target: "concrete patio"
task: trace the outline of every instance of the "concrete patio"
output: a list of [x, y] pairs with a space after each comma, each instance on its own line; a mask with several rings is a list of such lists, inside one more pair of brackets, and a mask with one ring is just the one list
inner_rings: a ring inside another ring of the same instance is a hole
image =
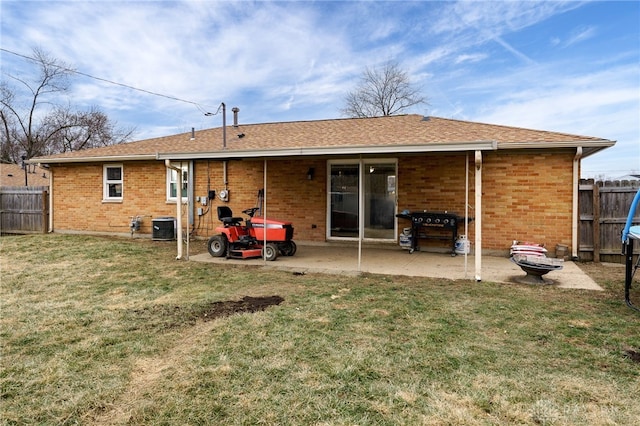
[[[424, 252], [411, 253], [398, 247], [378, 248], [362, 248], [360, 267], [358, 270], [358, 246], [349, 247], [328, 245], [310, 245], [298, 244], [297, 253], [292, 257], [280, 256], [274, 261], [267, 262], [260, 258], [254, 259], [239, 259], [213, 258], [207, 253], [191, 255], [189, 260], [223, 265], [227, 264], [252, 265], [300, 273], [355, 274], [362, 272], [377, 274], [440, 278], [456, 280], [461, 279], [475, 280], [475, 257], [468, 254], [465, 267], [465, 255], [452, 256], [448, 254]], [[545, 281], [560, 288], [575, 289], [603, 290], [572, 261], [565, 261], [563, 269], [551, 272], [544, 276]], [[481, 281], [492, 282], [513, 283], [526, 275], [518, 266], [505, 257], [483, 256]]]

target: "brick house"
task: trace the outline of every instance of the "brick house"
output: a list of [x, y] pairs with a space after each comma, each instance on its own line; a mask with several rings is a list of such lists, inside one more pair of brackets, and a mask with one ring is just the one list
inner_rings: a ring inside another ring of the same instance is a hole
[[[36, 158], [30, 161], [49, 167], [51, 178], [51, 227], [55, 232], [128, 233], [131, 216], [142, 216], [140, 234], [151, 234], [153, 217], [176, 216], [178, 192], [182, 192], [183, 227], [197, 237], [210, 237], [218, 223], [215, 206], [226, 204], [237, 214], [260, 203], [268, 216], [293, 221], [296, 241], [325, 242], [360, 239], [377, 243], [396, 243], [405, 223], [394, 215], [405, 210], [447, 211], [474, 218], [468, 229], [469, 238], [482, 254], [506, 254], [513, 240], [537, 241], [552, 248], [561, 243], [577, 256], [577, 189], [581, 159], [616, 143], [600, 138], [415, 115], [256, 124], [239, 124], [236, 109], [233, 125], [111, 146]], [[442, 242], [432, 241], [420, 245], [439, 250]], [[226, 202], [220, 198], [227, 191]]]

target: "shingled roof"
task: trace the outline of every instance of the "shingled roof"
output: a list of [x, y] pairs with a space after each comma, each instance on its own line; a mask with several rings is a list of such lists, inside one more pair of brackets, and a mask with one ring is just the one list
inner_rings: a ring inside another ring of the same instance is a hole
[[25, 176], [27, 181], [28, 186], [49, 186], [49, 172], [42, 168], [32, 165], [27, 168], [25, 174], [25, 170], [21, 165], [13, 164], [0, 163], [0, 187], [16, 187], [25, 186]]
[[65, 162], [110, 161], [153, 159], [171, 159], [277, 157], [308, 155], [398, 153], [448, 151], [541, 148], [583, 147], [585, 155], [613, 145], [614, 141], [594, 137], [489, 124], [417, 115], [402, 115], [372, 118], [359, 118], [251, 124], [226, 125], [226, 140], [223, 140], [223, 127], [212, 128], [191, 133], [186, 133], [103, 147], [36, 158], [30, 161], [46, 164]]

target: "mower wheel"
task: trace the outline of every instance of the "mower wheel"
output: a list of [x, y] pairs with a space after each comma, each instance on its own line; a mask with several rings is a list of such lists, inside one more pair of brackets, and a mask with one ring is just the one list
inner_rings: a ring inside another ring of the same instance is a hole
[[297, 247], [294, 241], [290, 240], [279, 244], [278, 246], [281, 254], [284, 256], [292, 256], [296, 253], [297, 249]]
[[277, 259], [278, 253], [278, 249], [276, 245], [272, 243], [267, 243], [262, 250], [262, 254], [266, 261], [273, 261]]
[[208, 242], [207, 247], [209, 252], [212, 257], [221, 257], [225, 255], [227, 251], [227, 238], [222, 234], [220, 235], [215, 235], [210, 238]]

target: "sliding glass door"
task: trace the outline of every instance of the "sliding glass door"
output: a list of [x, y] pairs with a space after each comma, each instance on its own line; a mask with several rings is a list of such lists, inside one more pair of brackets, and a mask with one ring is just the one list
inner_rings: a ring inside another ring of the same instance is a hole
[[394, 240], [396, 235], [395, 221], [396, 205], [396, 160], [357, 160], [355, 161], [333, 161], [329, 163], [329, 186], [328, 238], [358, 239], [361, 230], [364, 239], [381, 240]]
[[364, 192], [363, 196], [364, 204], [364, 238], [379, 239], [395, 239], [395, 231], [396, 189], [395, 185], [396, 173], [396, 167], [395, 163], [376, 163], [364, 163], [363, 175], [364, 179]]
[[330, 237], [344, 237], [357, 238], [359, 234], [359, 164], [331, 164], [330, 169], [330, 204], [329, 225]]

